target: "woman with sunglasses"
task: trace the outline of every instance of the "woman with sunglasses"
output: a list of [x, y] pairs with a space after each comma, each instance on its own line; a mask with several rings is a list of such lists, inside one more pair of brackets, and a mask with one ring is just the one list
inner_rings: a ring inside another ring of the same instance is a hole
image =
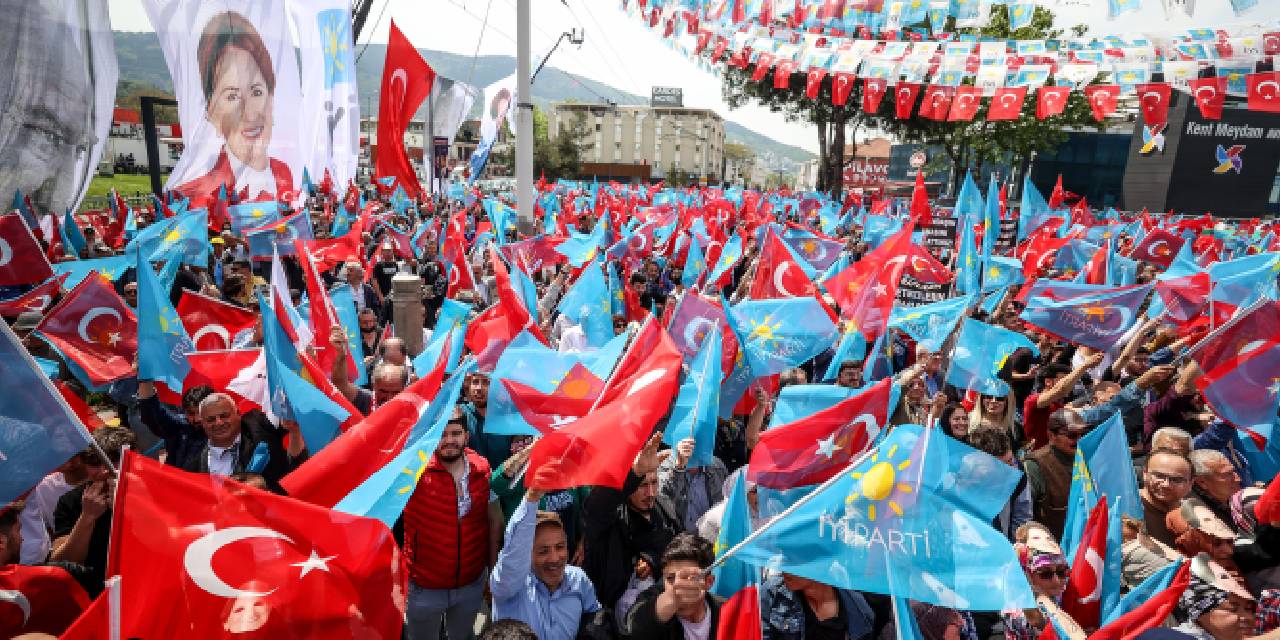
[[1069, 568], [1061, 549], [1048, 531], [1037, 523], [1028, 523], [1019, 534], [1028, 536], [1026, 540], [1014, 545], [1035, 597], [1037, 608], [1004, 614], [1005, 636], [1007, 640], [1034, 640], [1044, 634], [1050, 626], [1050, 616], [1067, 638], [1086, 639], [1086, 633], [1075, 620], [1058, 606], [1065, 588], [1069, 572]]
[[995, 396], [983, 394], [969, 415], [969, 432], [981, 429], [996, 429], [1008, 434], [1014, 443], [1022, 443], [1022, 435], [1021, 422], [1016, 413], [1010, 396]]

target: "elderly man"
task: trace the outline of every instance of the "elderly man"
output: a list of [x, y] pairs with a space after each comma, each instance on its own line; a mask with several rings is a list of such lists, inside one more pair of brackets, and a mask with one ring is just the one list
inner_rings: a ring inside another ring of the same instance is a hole
[[1241, 479], [1231, 461], [1220, 451], [1213, 449], [1198, 449], [1190, 452], [1188, 457], [1193, 467], [1193, 481], [1191, 491], [1186, 500], [1198, 506], [1206, 507], [1223, 522], [1234, 527], [1234, 521], [1230, 504], [1232, 498], [1241, 488]]
[[351, 261], [345, 263], [343, 271], [346, 282], [352, 289], [354, 301], [358, 312], [362, 312], [366, 309], [372, 309], [375, 314], [379, 313], [381, 305], [380, 299], [372, 286], [365, 282], [365, 275], [364, 268], [359, 262]]
[[334, 384], [361, 414], [367, 416], [405, 389], [409, 382], [409, 370], [407, 366], [383, 362], [374, 367], [370, 374], [370, 384], [372, 390], [360, 388], [352, 383], [347, 374], [347, 354], [348, 345], [343, 328], [334, 326], [329, 337], [331, 343], [340, 356], [335, 359], [331, 380]]
[[[229, 476], [234, 473], [249, 472], [261, 474], [273, 490], [278, 490], [280, 479], [306, 459], [305, 445], [297, 422], [285, 421], [281, 430], [272, 424], [261, 410], [255, 409], [241, 416], [234, 400], [226, 393], [212, 393], [199, 404], [199, 421], [206, 439], [193, 456], [184, 461], [181, 468], [188, 471]], [[288, 433], [287, 449], [283, 439]]]

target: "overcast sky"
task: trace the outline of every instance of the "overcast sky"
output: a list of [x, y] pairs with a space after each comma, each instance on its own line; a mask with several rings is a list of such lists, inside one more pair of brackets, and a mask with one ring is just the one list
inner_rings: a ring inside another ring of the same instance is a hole
[[[744, 107], [731, 112], [721, 98], [719, 80], [664, 44], [661, 37], [635, 18], [624, 13], [618, 0], [533, 0], [532, 48], [536, 56], [550, 47], [560, 33], [575, 27], [585, 30], [586, 40], [580, 49], [564, 42], [547, 64], [646, 97], [653, 85], [683, 87], [685, 106], [712, 108], [723, 116], [781, 141], [817, 152], [816, 136], [811, 127], [785, 122], [781, 116], [759, 107]], [[386, 43], [391, 18], [416, 46], [466, 55], [477, 53], [515, 55], [515, 0], [376, 0], [359, 44], [367, 42]], [[1060, 25], [1089, 24], [1093, 35], [1180, 32], [1192, 27], [1218, 28], [1244, 23], [1280, 24], [1280, 1], [1259, 0], [1259, 7], [1243, 18], [1234, 17], [1227, 0], [1195, 0], [1198, 8], [1193, 18], [1179, 16], [1167, 20], [1159, 0], [1142, 0], [1143, 9], [1114, 21], [1106, 19], [1107, 0], [1065, 0], [1075, 6], [1056, 8]], [[128, 31], [149, 31], [153, 30], [138, 0], [109, 0], [113, 29]], [[482, 29], [487, 12], [488, 26]]]

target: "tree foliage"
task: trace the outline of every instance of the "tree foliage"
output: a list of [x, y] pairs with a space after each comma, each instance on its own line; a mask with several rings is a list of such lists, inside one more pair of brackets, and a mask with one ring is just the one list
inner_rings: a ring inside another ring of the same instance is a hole
[[582, 153], [587, 146], [590, 135], [584, 115], [578, 114], [561, 121], [556, 136], [550, 136], [548, 118], [545, 112], [535, 106], [533, 115], [534, 125], [534, 150], [533, 157], [534, 173], [550, 181], [561, 179], [576, 179], [580, 177]]

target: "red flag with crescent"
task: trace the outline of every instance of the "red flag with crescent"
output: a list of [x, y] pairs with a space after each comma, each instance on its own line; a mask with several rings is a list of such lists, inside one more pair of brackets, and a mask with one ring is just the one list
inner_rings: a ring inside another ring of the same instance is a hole
[[1195, 78], [1189, 82], [1190, 93], [1203, 118], [1210, 120], [1220, 120], [1225, 102], [1228, 78], [1224, 77]]
[[1107, 117], [1116, 111], [1120, 90], [1118, 85], [1090, 85], [1083, 90], [1096, 121], [1101, 122]]
[[378, 150], [375, 161], [375, 172], [378, 177], [393, 176], [411, 198], [419, 197], [422, 189], [406, 154], [403, 141], [408, 124], [422, 102], [430, 93], [436, 74], [392, 20], [381, 84], [378, 118]]
[[1005, 87], [997, 89], [991, 100], [987, 115], [988, 121], [998, 121], [1015, 120], [1020, 117], [1027, 92], [1027, 87]]
[[1167, 123], [1171, 89], [1170, 85], [1166, 83], [1149, 83], [1136, 85], [1136, 91], [1139, 99], [1139, 103], [1146, 125], [1151, 126]]

